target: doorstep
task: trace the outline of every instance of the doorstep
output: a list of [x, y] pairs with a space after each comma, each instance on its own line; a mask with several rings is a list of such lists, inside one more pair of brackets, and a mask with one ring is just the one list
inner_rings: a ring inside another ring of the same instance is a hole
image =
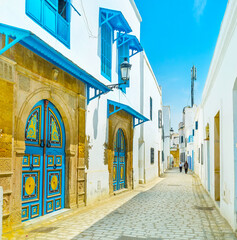
[[128, 191], [130, 190], [127, 188], [123, 188], [125, 189], [116, 190], [118, 191], [113, 192], [114, 195], [118, 195]]

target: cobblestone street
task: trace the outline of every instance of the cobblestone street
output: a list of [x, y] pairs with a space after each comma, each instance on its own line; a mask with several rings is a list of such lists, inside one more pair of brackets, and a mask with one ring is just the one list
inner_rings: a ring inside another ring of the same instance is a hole
[[3, 239], [104, 239], [102, 240], [111, 239], [126, 240], [141, 239], [214, 239], [237, 239], [229, 225], [220, 215], [214, 204], [202, 187], [197, 177], [190, 174], [179, 173], [176, 168], [167, 172], [162, 179], [152, 183], [145, 187], [141, 187], [131, 192], [127, 192], [109, 199], [99, 205], [85, 208], [81, 211], [71, 213], [66, 217], [58, 217], [53, 220], [49, 220], [36, 227], [29, 227], [24, 230], [17, 231], [13, 234], [4, 236]]

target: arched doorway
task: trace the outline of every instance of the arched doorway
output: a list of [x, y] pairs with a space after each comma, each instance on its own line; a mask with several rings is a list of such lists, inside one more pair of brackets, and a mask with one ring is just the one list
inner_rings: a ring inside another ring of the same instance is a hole
[[125, 158], [126, 154], [126, 150], [124, 134], [122, 130], [123, 129], [118, 129], [117, 134], [116, 132], [116, 137], [114, 141], [114, 152], [113, 171], [113, 190], [116, 191], [125, 188], [126, 184], [125, 176], [126, 174], [126, 160]]
[[22, 164], [22, 221], [26, 221], [55, 211], [64, 208], [65, 192], [65, 131], [61, 116], [53, 104], [47, 100], [42, 100], [34, 106], [29, 115], [26, 123], [25, 132], [25, 141], [26, 149]]

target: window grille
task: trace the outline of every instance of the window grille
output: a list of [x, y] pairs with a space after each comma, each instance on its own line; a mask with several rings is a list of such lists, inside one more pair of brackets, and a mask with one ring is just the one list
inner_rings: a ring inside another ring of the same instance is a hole
[[151, 151], [150, 154], [151, 160], [151, 164], [155, 163], [154, 162], [154, 148], [151, 148], [150, 151]]

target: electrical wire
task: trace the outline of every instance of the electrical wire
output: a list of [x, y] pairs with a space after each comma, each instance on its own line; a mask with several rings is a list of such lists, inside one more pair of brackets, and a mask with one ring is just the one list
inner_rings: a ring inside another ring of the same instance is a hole
[[83, 15], [83, 19], [85, 23], [88, 33], [89, 37], [92, 38], [98, 38], [98, 34], [97, 36], [93, 34], [89, 25], [88, 19], [87, 19], [85, 11], [83, 4], [83, 0], [80, 1], [82, 12], [83, 12], [82, 17]]

